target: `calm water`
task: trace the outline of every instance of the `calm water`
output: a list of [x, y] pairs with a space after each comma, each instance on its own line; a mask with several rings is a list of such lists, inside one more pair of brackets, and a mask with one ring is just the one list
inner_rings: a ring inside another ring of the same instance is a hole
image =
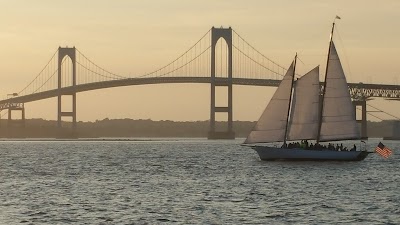
[[[395, 149], [395, 153], [388, 161], [375, 154], [360, 162], [261, 162], [254, 151], [238, 144], [243, 140], [229, 141], [210, 141], [195, 139], [172, 139], [152, 141], [84, 141], [30, 141], [0, 141], [0, 224], [294, 224], [400, 224], [400, 142], [384, 141], [386, 145]], [[370, 140], [369, 145], [374, 147], [378, 140]]]

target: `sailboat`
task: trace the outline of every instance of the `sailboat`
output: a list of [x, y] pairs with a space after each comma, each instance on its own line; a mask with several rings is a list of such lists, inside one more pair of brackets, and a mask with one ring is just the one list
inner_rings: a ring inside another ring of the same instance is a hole
[[[261, 160], [326, 160], [349, 161], [362, 161], [372, 152], [356, 150], [355, 146], [351, 151], [331, 147], [327, 148], [319, 143], [323, 142], [349, 140], [357, 140], [360, 136], [358, 126], [355, 117], [355, 113], [344, 72], [334, 43], [332, 39], [335, 25], [335, 23], [333, 23], [330, 39], [324, 85], [321, 94], [321, 90], [319, 82], [319, 67], [315, 68], [300, 78], [294, 81], [297, 56], [295, 58], [266, 108], [247, 138], [243, 144], [251, 146], [258, 154]], [[311, 146], [300, 146], [286, 143], [289, 141], [298, 141], [300, 140], [315, 140], [315, 144]], [[267, 143], [275, 143], [277, 142], [283, 142], [282, 147], [277, 146], [273, 147], [265, 145]]]

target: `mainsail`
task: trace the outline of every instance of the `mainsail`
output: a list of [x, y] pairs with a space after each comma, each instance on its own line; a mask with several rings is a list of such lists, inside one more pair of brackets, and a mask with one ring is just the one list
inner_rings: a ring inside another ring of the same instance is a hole
[[318, 131], [319, 121], [318, 122], [319, 100], [320, 93], [319, 74], [319, 65], [296, 81], [294, 88], [290, 118], [288, 140], [295, 140], [316, 139]]
[[294, 61], [289, 68], [269, 103], [255, 126], [245, 141], [244, 144], [267, 142], [273, 142], [284, 141], [285, 137], [285, 133], [287, 122], [287, 113], [286, 113], [289, 109], [289, 104], [292, 86], [293, 75], [294, 69]]
[[331, 46], [326, 77], [326, 88], [323, 102], [322, 121], [319, 141], [327, 141], [351, 139], [359, 139], [359, 132], [355, 117], [354, 107], [351, 101], [351, 97], [348, 89], [348, 85], [334, 43], [331, 41]]

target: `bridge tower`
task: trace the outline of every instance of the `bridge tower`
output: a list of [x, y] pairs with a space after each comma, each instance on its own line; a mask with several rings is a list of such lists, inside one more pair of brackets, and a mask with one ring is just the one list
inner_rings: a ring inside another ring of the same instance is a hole
[[367, 115], [366, 100], [364, 99], [360, 99], [362, 100], [353, 100], [354, 109], [355, 111], [355, 116], [356, 114], [357, 108], [357, 106], [361, 106], [361, 121], [359, 118], [358, 120], [356, 115], [356, 122], [361, 123], [361, 139], [365, 139], [368, 138], [367, 133]]
[[[71, 48], [65, 48], [59, 47], [58, 52], [58, 115], [58, 128], [62, 128], [62, 117], [72, 117], [72, 128], [73, 132], [76, 131], [76, 94], [75, 90], [76, 82], [76, 51], [75, 47]], [[72, 81], [73, 91], [68, 93], [63, 93], [61, 92], [62, 84], [62, 60], [67, 56], [71, 59], [72, 63]], [[62, 97], [63, 95], [70, 96], [72, 96], [72, 111], [62, 111]]]
[[[211, 34], [211, 99], [210, 122], [210, 129], [208, 135], [208, 139], [235, 139], [235, 134], [233, 130], [233, 124], [232, 101], [232, 50], [232, 31], [231, 27], [227, 28], [216, 28], [212, 27]], [[227, 82], [216, 79], [216, 45], [220, 37], [224, 39], [228, 47], [228, 77]], [[228, 95], [228, 102], [227, 106], [216, 106], [216, 87], [227, 87]], [[216, 131], [216, 113], [228, 113], [228, 120], [227, 122], [228, 126], [226, 131]]]

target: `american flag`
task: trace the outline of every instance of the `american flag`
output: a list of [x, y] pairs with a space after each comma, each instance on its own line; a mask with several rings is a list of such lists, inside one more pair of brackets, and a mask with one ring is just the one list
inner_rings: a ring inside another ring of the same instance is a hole
[[375, 149], [376, 152], [382, 156], [382, 157], [387, 158], [392, 154], [392, 150], [388, 148], [383, 144], [382, 145], [381, 141]]

